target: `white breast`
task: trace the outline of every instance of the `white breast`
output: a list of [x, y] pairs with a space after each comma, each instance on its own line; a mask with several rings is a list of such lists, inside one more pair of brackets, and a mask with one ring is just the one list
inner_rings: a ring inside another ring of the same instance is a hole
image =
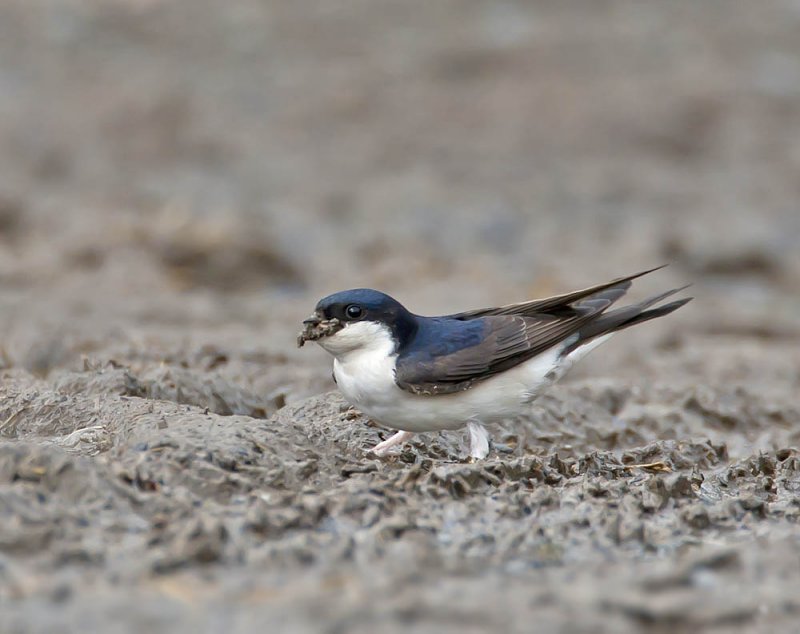
[[[372, 417], [378, 417], [372, 412], [375, 408], [397, 398], [396, 392], [401, 392], [394, 382], [394, 371], [396, 356], [394, 342], [387, 327], [374, 322], [358, 322], [346, 326], [342, 331], [319, 342], [321, 346], [334, 355], [334, 376], [340, 390], [348, 401]], [[390, 425], [390, 421], [379, 421]]]
[[334, 373], [339, 389], [349, 402], [377, 422], [394, 429], [416, 432], [459, 428], [471, 420], [488, 424], [520, 414], [544, 388], [562, 375], [577, 360], [607, 338], [601, 337], [578, 349], [563, 360], [559, 354], [566, 341], [522, 364], [484, 381], [463, 392], [433, 396], [414, 395], [396, 386], [394, 373], [396, 356], [390, 331], [385, 326], [372, 322], [359, 322], [350, 325], [335, 335], [318, 342], [335, 356]]

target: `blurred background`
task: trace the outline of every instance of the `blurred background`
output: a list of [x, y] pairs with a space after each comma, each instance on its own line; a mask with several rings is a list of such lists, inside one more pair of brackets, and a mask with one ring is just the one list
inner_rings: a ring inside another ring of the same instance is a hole
[[797, 338], [800, 277], [800, 6], [795, 0], [676, 2], [367, 1], [300, 2], [111, 0], [4, 1], [0, 6], [0, 295], [7, 362], [44, 372], [125, 339], [186, 340], [190, 346], [221, 338], [288, 356], [290, 381], [303, 395], [329, 387], [321, 353], [291, 352], [296, 326], [320, 296], [346, 287], [377, 286], [422, 313], [446, 312], [571, 290], [669, 261], [673, 267], [642, 283], [642, 294], [692, 281], [698, 302], [610, 354], [607, 371], [625, 373], [624, 354], [665, 333], [722, 337]]
[[[727, 625], [765, 615], [792, 619], [800, 609], [788, 579], [797, 579], [797, 447], [800, 376], [800, 2], [796, 0], [496, 0], [0, 0], [0, 584], [2, 631], [69, 631], [56, 606], [63, 606], [81, 631], [253, 631], [275, 617], [313, 631], [402, 631], [423, 620], [434, 631], [509, 631], [520, 613], [538, 619], [547, 607], [550, 631], [637, 632], [641, 624]], [[298, 406], [304, 398], [332, 389], [329, 358], [315, 346], [295, 349], [295, 334], [320, 297], [348, 287], [378, 287], [421, 314], [452, 312], [573, 290], [669, 262], [671, 266], [637, 282], [632, 300], [690, 282], [695, 301], [671, 316], [625, 333], [587, 359], [523, 426], [515, 458], [500, 455], [484, 481], [478, 465], [442, 464], [441, 446], [458, 456], [457, 433], [413, 448], [410, 462], [372, 463], [357, 451], [378, 433], [358, 420], [347, 422], [335, 397]], [[651, 462], [686, 449], [678, 474], [612, 471], [583, 486], [603, 461]], [[476, 485], [468, 497], [451, 499], [447, 467]], [[501, 468], [506, 461], [542, 467], [538, 484]], [[726, 545], [734, 549], [691, 560], [697, 547]]]

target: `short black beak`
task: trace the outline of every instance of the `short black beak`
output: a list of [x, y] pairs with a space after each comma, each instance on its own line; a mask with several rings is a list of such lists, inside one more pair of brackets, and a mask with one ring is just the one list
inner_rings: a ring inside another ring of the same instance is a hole
[[314, 313], [303, 321], [303, 324], [307, 326], [314, 327], [320, 324], [322, 320], [318, 313]]

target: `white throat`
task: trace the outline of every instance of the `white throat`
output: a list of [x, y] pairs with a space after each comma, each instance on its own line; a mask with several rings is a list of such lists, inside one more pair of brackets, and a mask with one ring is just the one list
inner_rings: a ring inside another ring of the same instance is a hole
[[346, 324], [339, 332], [316, 341], [320, 346], [335, 357], [339, 361], [343, 363], [351, 361], [358, 357], [365, 356], [388, 357], [394, 353], [395, 343], [390, 330], [385, 324], [371, 321], [363, 321]]
[[369, 415], [375, 416], [374, 407], [378, 404], [393, 399], [393, 395], [399, 391], [395, 384], [394, 374], [396, 357], [395, 342], [388, 326], [374, 322], [364, 321], [351, 323], [335, 334], [317, 341], [323, 348], [334, 356], [333, 373], [339, 389], [348, 401]]

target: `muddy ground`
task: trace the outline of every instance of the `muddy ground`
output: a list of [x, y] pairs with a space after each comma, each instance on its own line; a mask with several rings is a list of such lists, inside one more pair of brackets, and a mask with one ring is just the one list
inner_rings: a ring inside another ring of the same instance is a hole
[[[5, 0], [0, 15], [0, 632], [476, 632], [793, 631], [800, 622], [800, 160], [800, 7], [792, 0], [521, 2], [344, 0], [340, 2]], [[672, 316], [625, 333], [599, 350], [520, 418], [493, 429], [494, 451], [483, 464], [464, 463], [464, 434], [423, 435], [387, 461], [370, 458], [364, 450], [387, 434], [347, 408], [330, 381], [330, 360], [316, 347], [293, 348], [299, 323], [323, 294], [351, 286], [377, 286], [422, 313], [448, 312], [570, 290], [667, 261], [673, 265], [637, 283], [635, 298], [690, 281], [695, 301]]]

